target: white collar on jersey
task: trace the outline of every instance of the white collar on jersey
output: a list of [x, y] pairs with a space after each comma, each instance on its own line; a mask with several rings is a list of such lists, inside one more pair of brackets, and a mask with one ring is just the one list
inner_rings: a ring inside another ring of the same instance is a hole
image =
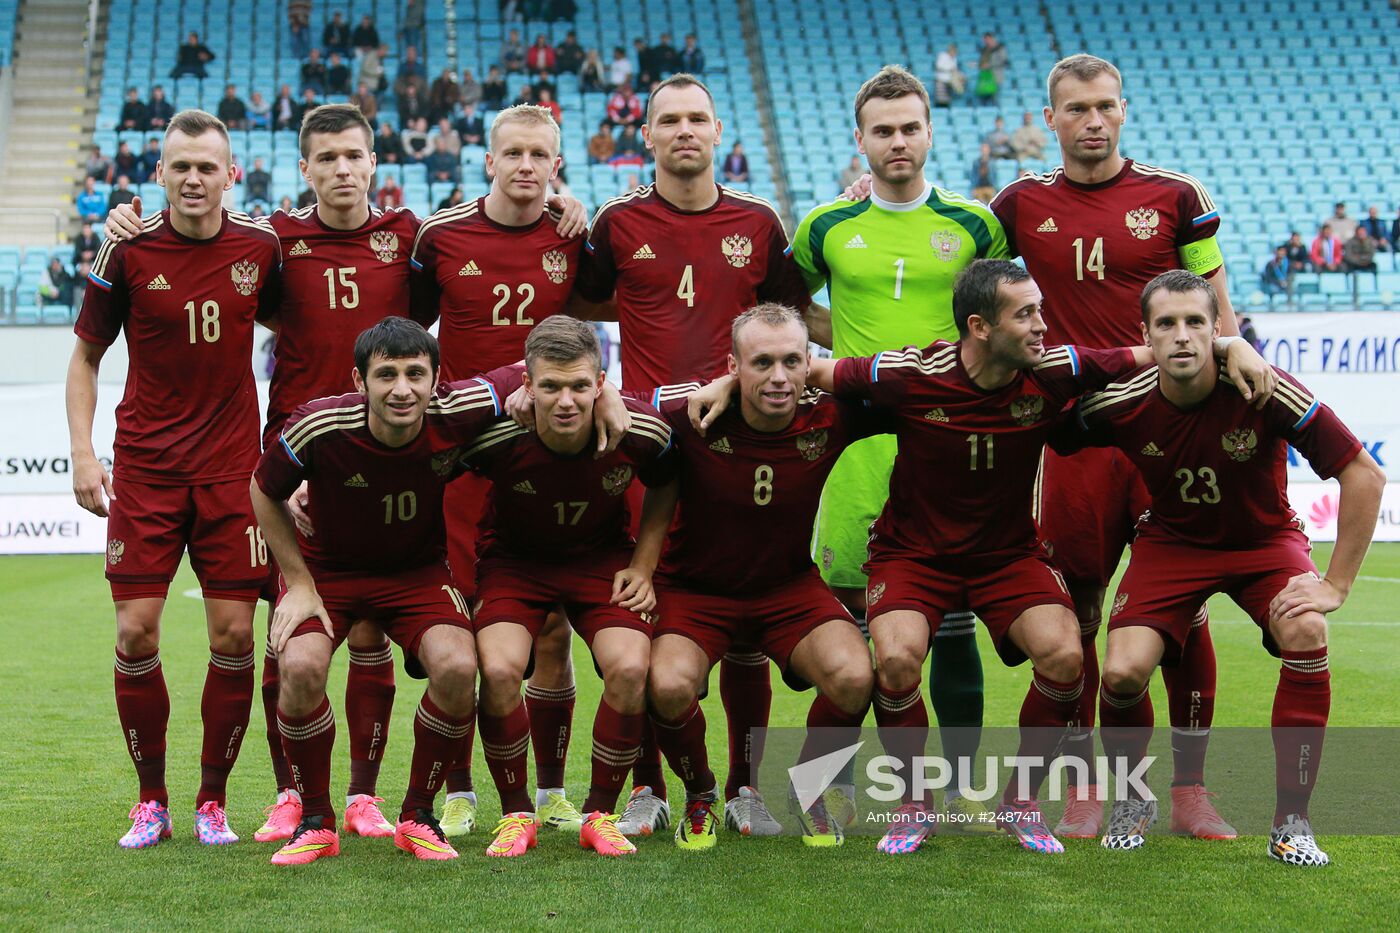
[[932, 183], [926, 180], [925, 189], [916, 199], [906, 202], [891, 202], [882, 198], [872, 190], [870, 196], [873, 203], [882, 209], [895, 212], [906, 212], [915, 210], [926, 203], [933, 189]]

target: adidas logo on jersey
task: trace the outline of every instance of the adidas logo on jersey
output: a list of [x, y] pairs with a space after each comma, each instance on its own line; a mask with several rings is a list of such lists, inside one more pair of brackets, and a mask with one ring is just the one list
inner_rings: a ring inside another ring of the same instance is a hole
[[1037, 228], [1037, 232], [1051, 233], [1059, 231], [1053, 217], [1049, 217]]
[[368, 488], [369, 485], [361, 473], [356, 473], [344, 482], [344, 486], [352, 488]]
[[845, 243], [845, 249], [861, 249], [868, 248], [866, 243], [861, 236], [857, 234]]
[[288, 251], [288, 255], [293, 257], [300, 256], [310, 255], [312, 251], [307, 245], [304, 240], [298, 240], [296, 244]]
[[167, 282], [163, 274], [158, 274], [147, 286], [148, 290], [171, 290], [172, 286]]
[[925, 419], [933, 422], [946, 423], [950, 422], [950, 418], [946, 414], [942, 408], [936, 408], [927, 412], [924, 416]]
[[1141, 453], [1146, 456], [1159, 457], [1163, 457], [1164, 453], [1154, 442], [1150, 442], [1142, 448]]
[[638, 260], [658, 258], [648, 244], [644, 243], [640, 248], [635, 251], [632, 258]]
[[458, 276], [479, 276], [483, 274], [481, 270], [474, 260], [469, 260], [459, 271]]
[[710, 449], [720, 453], [729, 454], [733, 453], [733, 449], [727, 437], [723, 437], [709, 445]]
[[529, 479], [516, 484], [512, 487], [514, 491], [524, 494], [538, 494]]

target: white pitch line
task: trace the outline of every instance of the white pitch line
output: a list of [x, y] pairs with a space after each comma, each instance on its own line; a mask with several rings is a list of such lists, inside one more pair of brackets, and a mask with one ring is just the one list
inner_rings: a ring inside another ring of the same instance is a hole
[[1372, 582], [1378, 582], [1396, 584], [1400, 584], [1400, 578], [1365, 575], [1358, 575], [1357, 579]]
[[[1337, 626], [1348, 627], [1400, 627], [1400, 621], [1382, 621], [1344, 620], [1328, 619], [1328, 625], [1333, 627]], [[1212, 617], [1209, 624], [1213, 626], [1220, 625], [1248, 625], [1257, 627], [1253, 621], [1248, 619], [1219, 619]]]

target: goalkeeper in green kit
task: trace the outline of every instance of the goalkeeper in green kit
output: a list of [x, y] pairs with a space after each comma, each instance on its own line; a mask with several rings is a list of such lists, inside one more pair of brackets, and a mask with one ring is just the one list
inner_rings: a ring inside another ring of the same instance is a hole
[[[857, 202], [840, 200], [814, 208], [800, 224], [793, 241], [794, 254], [813, 293], [828, 286], [831, 317], [816, 305], [808, 316], [813, 340], [830, 346], [835, 357], [863, 356], [911, 345], [922, 347], [938, 339], [957, 340], [952, 311], [952, 284], [960, 271], [977, 258], [1010, 258], [1002, 226], [986, 206], [930, 184], [922, 173], [931, 142], [929, 98], [923, 83], [903, 68], [889, 65], [863, 84], [855, 100], [856, 141], [873, 174], [871, 198]], [[868, 530], [884, 506], [897, 445], [892, 435], [860, 440], [845, 451], [826, 483], [814, 535], [813, 558], [827, 582], [858, 618], [864, 616]], [[963, 612], [946, 614], [933, 639], [930, 695], [942, 734], [944, 758], [974, 755], [983, 712], [982, 679], [973, 614]], [[980, 804], [952, 790], [944, 802], [954, 828], [994, 831]], [[875, 701], [877, 724], [882, 716], [882, 698], [877, 690]], [[832, 798], [829, 805], [835, 817], [842, 802]], [[900, 708], [922, 698], [899, 699]]]

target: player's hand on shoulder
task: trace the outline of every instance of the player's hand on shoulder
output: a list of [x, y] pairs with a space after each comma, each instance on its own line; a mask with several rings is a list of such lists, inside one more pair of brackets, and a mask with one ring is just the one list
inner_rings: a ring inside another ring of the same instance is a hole
[[505, 412], [517, 425], [528, 430], [533, 430], [535, 425], [533, 401], [524, 385], [513, 391], [506, 401]]
[[690, 395], [687, 404], [687, 412], [692, 425], [701, 436], [705, 436], [709, 427], [729, 407], [736, 381], [732, 375], [724, 375], [697, 390]]
[[617, 388], [610, 383], [605, 381], [594, 409], [594, 421], [598, 439], [595, 459], [616, 450], [632, 426], [632, 418]]
[[1277, 384], [1277, 374], [1271, 365], [1242, 337], [1229, 341], [1225, 361], [1228, 375], [1240, 391], [1245, 400], [1251, 402], [1255, 408], [1262, 410], [1272, 396]]
[[294, 632], [305, 620], [315, 617], [320, 619], [327, 635], [334, 641], [334, 632], [328, 614], [313, 584], [293, 584], [286, 590], [274, 610], [269, 628], [269, 641], [279, 654], [284, 651]]
[[582, 202], [575, 198], [556, 194], [551, 194], [547, 202], [548, 207], [561, 213], [561, 217], [556, 226], [556, 231], [561, 238], [572, 238], [586, 232], [588, 219], [587, 211]]
[[861, 176], [858, 180], [844, 190], [840, 199], [855, 202], [863, 201], [869, 198], [872, 190], [872, 176], [867, 172]]
[[108, 517], [107, 502], [115, 497], [110, 474], [95, 456], [85, 456], [74, 461], [73, 488], [76, 502], [86, 510], [100, 517]]
[[639, 568], [629, 566], [615, 574], [611, 603], [625, 609], [639, 613], [648, 613], [655, 609], [656, 600], [652, 582], [652, 574]]
[[314, 527], [308, 510], [309, 506], [309, 484], [305, 480], [299, 487], [287, 500], [288, 509], [293, 519], [297, 529], [303, 536], [309, 538], [314, 536]]
[[1345, 600], [1345, 595], [1335, 585], [1311, 572], [1294, 575], [1272, 601], [1269, 608], [1269, 617], [1271, 626], [1309, 611], [1315, 611], [1325, 615], [1339, 608]]
[[143, 230], [141, 219], [142, 215], [141, 198], [137, 195], [130, 204], [121, 204], [109, 211], [104, 227], [105, 236], [119, 241], [133, 239], [141, 234]]

